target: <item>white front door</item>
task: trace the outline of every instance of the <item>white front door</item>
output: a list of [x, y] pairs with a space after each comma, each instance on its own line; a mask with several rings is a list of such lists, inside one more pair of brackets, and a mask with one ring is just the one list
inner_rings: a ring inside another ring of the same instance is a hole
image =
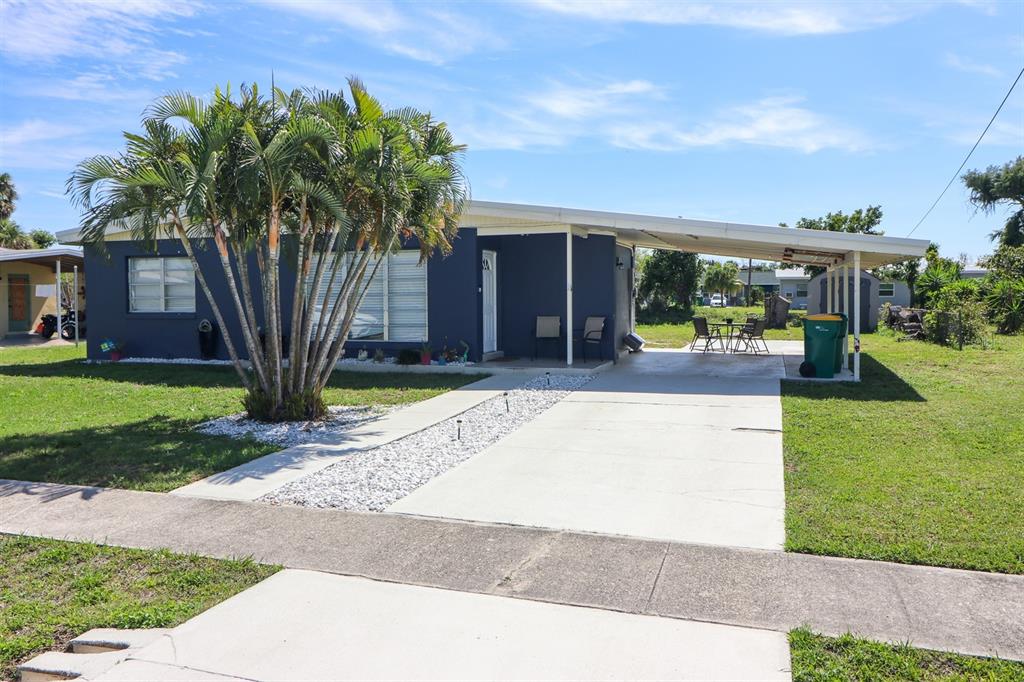
[[485, 250], [482, 253], [482, 290], [483, 306], [482, 310], [483, 330], [483, 353], [489, 353], [497, 351], [497, 252]]

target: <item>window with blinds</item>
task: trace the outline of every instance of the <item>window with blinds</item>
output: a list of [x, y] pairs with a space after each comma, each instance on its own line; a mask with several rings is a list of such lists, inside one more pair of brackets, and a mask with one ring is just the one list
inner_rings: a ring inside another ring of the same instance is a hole
[[195, 312], [195, 277], [192, 265], [188, 258], [172, 257], [139, 257], [129, 259], [129, 312]]
[[[427, 339], [427, 264], [419, 264], [419, 251], [400, 251], [388, 255], [369, 283], [367, 291], [354, 318], [349, 338], [355, 340], [410, 341], [420, 342]], [[330, 283], [330, 268], [325, 268], [318, 297], [314, 304], [315, 314], [319, 314], [325, 304], [326, 291]], [[354, 254], [348, 254], [336, 277], [333, 291], [330, 298], [333, 304], [344, 281], [345, 271], [353, 262]], [[311, 273], [306, 280], [307, 292], [311, 291], [315, 276]], [[373, 271], [374, 263], [367, 265], [367, 277]], [[362, 285], [368, 285], [365, 278]]]

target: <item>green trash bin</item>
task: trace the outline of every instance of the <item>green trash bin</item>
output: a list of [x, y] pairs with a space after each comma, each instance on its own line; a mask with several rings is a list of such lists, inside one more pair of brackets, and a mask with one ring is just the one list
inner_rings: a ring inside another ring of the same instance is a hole
[[842, 334], [845, 327], [845, 322], [842, 316], [830, 314], [805, 315], [804, 322], [804, 359], [814, 365], [816, 370], [816, 378], [832, 378], [837, 370], [837, 357], [841, 355], [841, 344]]
[[836, 338], [834, 372], [839, 373], [842, 369], [845, 363], [845, 359], [843, 351], [844, 340], [848, 332], [848, 318], [846, 314], [841, 312], [833, 314], [842, 318], [841, 328]]

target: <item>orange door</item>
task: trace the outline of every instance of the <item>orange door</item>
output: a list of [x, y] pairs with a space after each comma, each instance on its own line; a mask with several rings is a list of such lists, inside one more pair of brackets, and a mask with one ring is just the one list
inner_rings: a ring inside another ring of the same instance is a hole
[[27, 275], [8, 275], [8, 327], [11, 332], [23, 332], [29, 330], [30, 316], [29, 279]]

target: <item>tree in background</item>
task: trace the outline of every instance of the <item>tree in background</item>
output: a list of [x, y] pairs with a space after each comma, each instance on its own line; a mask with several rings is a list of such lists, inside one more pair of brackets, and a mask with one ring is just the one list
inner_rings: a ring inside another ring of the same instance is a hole
[[691, 312], [693, 299], [698, 287], [705, 266], [696, 254], [676, 251], [657, 250], [652, 253], [644, 255], [640, 261], [639, 270], [638, 297], [641, 309], [640, 314], [647, 322], [663, 321], [667, 317], [681, 319]]
[[[884, 234], [879, 228], [883, 215], [880, 205], [855, 210], [851, 214], [846, 214], [841, 211], [828, 213], [824, 216], [819, 218], [799, 218], [794, 227], [802, 229], [822, 230], [838, 232], [878, 235]], [[813, 277], [826, 270], [823, 266], [804, 266], [804, 273]], [[787, 223], [779, 223], [783, 227], [788, 227]]]
[[56, 239], [53, 234], [44, 230], [34, 230], [27, 234], [20, 227], [11, 217], [15, 210], [18, 195], [10, 173], [0, 173], [0, 247], [14, 249], [38, 249], [47, 248], [55, 243]]
[[707, 266], [704, 275], [704, 289], [721, 294], [723, 298], [739, 289], [741, 285], [738, 280], [739, 274], [739, 268], [737, 264], [731, 261], [724, 262], [710, 261]]
[[[184, 92], [159, 98], [147, 111], [140, 134], [125, 133], [126, 149], [116, 156], [97, 156], [81, 162], [68, 180], [68, 191], [82, 211], [81, 228], [85, 242], [102, 248], [108, 226], [129, 232], [134, 240], [152, 246], [158, 238], [176, 237], [190, 260], [197, 281], [211, 307], [229, 355], [247, 393], [245, 404], [250, 417], [266, 420], [308, 420], [327, 412], [321, 394], [342, 354], [359, 307], [385, 257], [409, 239], [418, 244], [423, 259], [436, 250], [448, 254], [469, 192], [460, 166], [464, 146], [456, 144], [446, 125], [411, 107], [388, 111], [355, 79], [349, 79], [349, 93], [274, 89], [268, 99], [255, 86], [242, 88], [239, 99], [217, 88], [208, 102]], [[234, 338], [207, 280], [223, 276], [229, 295], [224, 305], [237, 316], [240, 339]], [[291, 309], [286, 314], [281, 298], [282, 256], [294, 280]], [[196, 242], [212, 245], [219, 257], [219, 267], [202, 268], [195, 255]], [[254, 254], [260, 287], [250, 287], [249, 263]], [[242, 341], [248, 363], [244, 365], [235, 341]]]
[[970, 191], [969, 200], [973, 205], [987, 214], [993, 213], [1002, 205], [1008, 205], [1012, 212], [1009, 216], [1003, 228], [990, 234], [990, 238], [1002, 245], [1015, 246], [1024, 246], [1024, 155], [1001, 166], [990, 166], [984, 171], [972, 170], [962, 176], [962, 180]]
[[10, 218], [15, 209], [15, 203], [18, 199], [18, 195], [11, 176], [8, 172], [0, 173], [0, 220], [5, 220]]

